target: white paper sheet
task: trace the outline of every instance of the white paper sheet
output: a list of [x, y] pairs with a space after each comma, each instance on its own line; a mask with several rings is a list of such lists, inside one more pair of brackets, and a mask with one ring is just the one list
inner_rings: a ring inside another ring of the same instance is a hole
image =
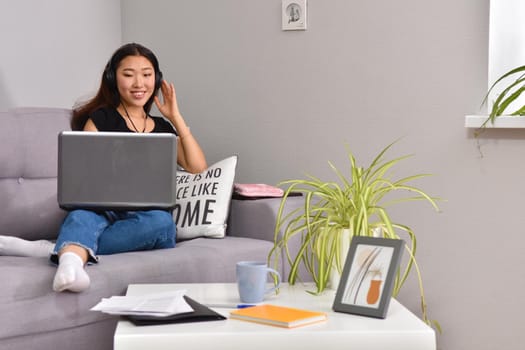
[[94, 311], [98, 311], [110, 314], [119, 315], [137, 315], [160, 316], [167, 316], [181, 313], [185, 313], [194, 311], [184, 298], [185, 290], [177, 290], [168, 292], [143, 295], [141, 296], [113, 296], [109, 298], [104, 298], [90, 310]]

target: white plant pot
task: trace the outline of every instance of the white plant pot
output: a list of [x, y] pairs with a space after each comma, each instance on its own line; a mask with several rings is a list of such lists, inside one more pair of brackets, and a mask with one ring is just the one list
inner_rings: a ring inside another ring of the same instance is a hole
[[[341, 233], [340, 247], [341, 251], [340, 250], [341, 258], [341, 273], [344, 266], [346, 260], [352, 236], [351, 230], [347, 229], [343, 229]], [[337, 290], [341, 276], [341, 274], [338, 269], [334, 260], [330, 273], [329, 280], [327, 286], [328, 289]]]
[[[343, 229], [341, 236], [340, 246], [341, 250], [340, 252], [341, 256], [341, 274], [338, 270], [335, 262], [334, 262], [329, 276], [329, 280], [327, 286], [328, 289], [337, 290], [340, 280], [342, 271], [344, 267], [347, 257], [351, 241], [352, 235], [351, 231], [348, 229]], [[375, 228], [373, 231], [373, 237], [382, 237], [382, 232], [381, 228]]]

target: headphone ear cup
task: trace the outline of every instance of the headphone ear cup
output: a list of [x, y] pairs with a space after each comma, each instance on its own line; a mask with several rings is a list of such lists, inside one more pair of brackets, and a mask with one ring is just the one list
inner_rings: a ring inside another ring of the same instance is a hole
[[120, 98], [119, 94], [117, 90], [116, 76], [114, 70], [112, 69], [111, 60], [107, 65], [104, 70], [103, 77], [104, 82], [109, 91], [110, 92], [112, 101], [111, 102], [116, 108], [120, 102]]
[[106, 84], [111, 88], [113, 88], [115, 85], [116, 87], [115, 75], [112, 69], [111, 68], [111, 64], [110, 66], [109, 62], [104, 71], [104, 77], [106, 81]]
[[155, 75], [155, 90], [159, 89], [161, 86], [162, 81], [163, 79], [163, 75], [161, 71], [159, 70]]

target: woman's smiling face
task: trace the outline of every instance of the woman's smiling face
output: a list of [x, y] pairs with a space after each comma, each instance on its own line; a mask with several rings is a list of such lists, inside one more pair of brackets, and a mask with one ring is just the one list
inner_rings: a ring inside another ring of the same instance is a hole
[[117, 87], [121, 98], [121, 102], [128, 107], [143, 107], [153, 94], [155, 86], [155, 71], [151, 62], [145, 56], [126, 56], [119, 64], [116, 71], [116, 77]]

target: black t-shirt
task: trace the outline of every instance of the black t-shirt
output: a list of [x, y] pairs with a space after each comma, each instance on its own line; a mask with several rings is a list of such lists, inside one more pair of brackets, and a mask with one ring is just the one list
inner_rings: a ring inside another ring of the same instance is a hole
[[[98, 131], [115, 132], [134, 132], [128, 128], [125, 120], [115, 108], [101, 108], [90, 114], [89, 117], [95, 125]], [[153, 119], [155, 126], [151, 132], [156, 133], [170, 133], [177, 134], [174, 128], [168, 121], [161, 117], [149, 116]]]

